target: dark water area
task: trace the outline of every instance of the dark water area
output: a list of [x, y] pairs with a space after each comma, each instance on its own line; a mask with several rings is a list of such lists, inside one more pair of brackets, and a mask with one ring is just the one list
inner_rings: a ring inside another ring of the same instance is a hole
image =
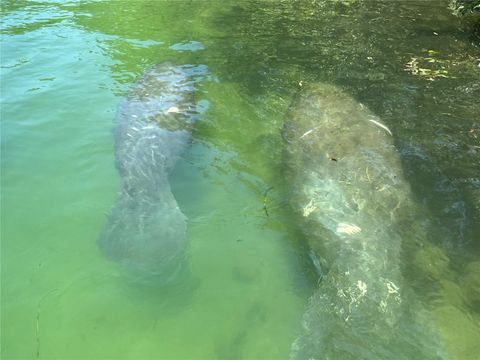
[[[421, 308], [438, 347], [438, 359], [475, 359], [480, 349], [480, 41], [463, 18], [455, 15], [448, 1], [370, 1], [364, 0], [310, 1], [6, 1], [1, 2], [1, 307], [2, 359], [92, 358], [198, 358], [209, 359], [290, 358], [318, 286], [318, 270], [311, 258], [302, 220], [294, 216], [289, 196], [291, 184], [286, 182], [284, 123], [294, 97], [311, 84], [328, 83], [368, 110], [389, 129], [399, 162], [397, 166], [408, 188], [405, 211], [417, 221], [397, 224], [401, 242], [398, 262], [404, 286], [412, 295], [411, 309]], [[192, 281], [167, 288], [145, 288], [128, 282], [117, 265], [102, 256], [95, 242], [122, 186], [115, 165], [115, 141], [111, 131], [118, 105], [133, 83], [147, 70], [166, 61], [209, 71], [196, 85], [194, 100], [201, 112], [188, 147], [170, 176], [172, 192], [187, 220], [188, 258]], [[384, 358], [403, 359], [408, 352], [394, 348]], [[400, 323], [400, 333], [414, 330], [412, 324]], [[359, 348], [368, 347], [367, 335]]]

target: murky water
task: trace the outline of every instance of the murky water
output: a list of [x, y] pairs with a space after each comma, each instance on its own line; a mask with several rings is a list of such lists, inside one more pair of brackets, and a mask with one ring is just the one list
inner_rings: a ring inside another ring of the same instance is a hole
[[[420, 1], [277, 1], [2, 1], [1, 88], [2, 183], [1, 284], [1, 353], [3, 359], [90, 359], [189, 358], [216, 359], [289, 358], [310, 298], [317, 288], [316, 271], [310, 260], [300, 221], [293, 217], [288, 201], [288, 184], [283, 183], [285, 142], [280, 133], [291, 99], [304, 83], [320, 81], [334, 84], [366, 106], [391, 130], [418, 215], [418, 223], [406, 230], [399, 261], [406, 284], [425, 309], [446, 359], [474, 359], [480, 352], [480, 104], [480, 49], [476, 40], [451, 13], [446, 2]], [[116, 264], [105, 259], [97, 248], [97, 238], [122, 184], [115, 168], [114, 139], [111, 131], [117, 105], [133, 81], [149, 67], [167, 60], [179, 64], [206, 65], [210, 75], [197, 85], [196, 100], [205, 110], [194, 131], [192, 143], [171, 177], [172, 190], [188, 222], [188, 258], [192, 278], [160, 289], [130, 283]], [[391, 351], [387, 358], [403, 358], [397, 349]]]

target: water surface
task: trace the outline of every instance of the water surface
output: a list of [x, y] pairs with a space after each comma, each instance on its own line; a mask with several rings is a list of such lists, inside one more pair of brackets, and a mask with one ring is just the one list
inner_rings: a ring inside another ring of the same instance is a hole
[[[419, 239], [414, 228], [400, 259], [405, 278], [429, 312], [437, 335], [450, 359], [470, 359], [480, 352], [480, 257], [480, 118], [480, 59], [478, 43], [443, 2], [413, 1], [354, 1], [334, 2], [312, 1], [2, 1], [1, 90], [2, 199], [1, 270], [1, 352], [4, 359], [86, 359], [193, 358], [214, 359], [289, 358], [291, 345], [300, 328], [305, 307], [316, 286], [316, 274], [301, 237], [300, 224], [292, 220], [283, 180], [282, 121], [293, 96], [305, 82], [324, 81], [340, 87], [371, 109], [392, 131], [415, 202], [420, 210], [419, 226], [429, 231]], [[114, 163], [114, 138], [111, 131], [117, 105], [131, 83], [149, 67], [167, 60], [178, 64], [207, 65], [211, 76], [199, 84], [196, 98], [206, 109], [194, 132], [192, 145], [173, 173], [171, 181], [176, 198], [188, 220], [188, 256], [193, 279], [167, 288], [147, 288], [128, 282], [115, 264], [104, 259], [95, 242], [121, 185]]]

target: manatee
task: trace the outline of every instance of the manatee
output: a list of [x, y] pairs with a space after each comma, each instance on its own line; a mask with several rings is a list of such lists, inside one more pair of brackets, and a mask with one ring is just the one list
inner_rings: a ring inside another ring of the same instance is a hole
[[391, 359], [393, 355], [400, 359], [437, 359], [443, 357], [442, 351], [430, 326], [428, 315], [420, 301], [416, 301], [413, 292], [406, 287], [402, 276], [401, 261], [402, 242], [407, 234], [402, 230], [414, 221], [412, 214], [413, 203], [410, 187], [403, 174], [401, 160], [395, 148], [391, 131], [367, 108], [333, 85], [317, 83], [303, 86], [291, 105], [284, 124], [283, 135], [286, 141], [285, 160], [285, 175], [290, 191], [290, 201], [310, 250], [310, 255], [319, 275], [318, 285], [309, 301], [302, 322], [302, 329], [291, 347], [291, 359]]
[[128, 275], [136, 281], [151, 281], [167, 283], [173, 280], [185, 264], [186, 242], [186, 218], [179, 207], [171, 189], [169, 176], [176, 163], [189, 144], [193, 125], [198, 116], [193, 97], [196, 84], [206, 72], [206, 66], [175, 66], [169, 63], [164, 63], [151, 68], [133, 84], [127, 94], [120, 102], [114, 122], [115, 154], [116, 165], [122, 181], [122, 188], [98, 239], [99, 248], [107, 258], [118, 262]]

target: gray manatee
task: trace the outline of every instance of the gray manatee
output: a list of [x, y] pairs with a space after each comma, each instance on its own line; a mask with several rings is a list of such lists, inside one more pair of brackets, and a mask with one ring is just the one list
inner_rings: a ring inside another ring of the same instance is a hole
[[402, 241], [407, 235], [402, 229], [413, 224], [412, 210], [414, 206], [408, 182], [404, 179], [400, 157], [395, 148], [390, 130], [364, 106], [334, 86], [325, 84], [305, 85], [292, 104], [286, 119], [283, 132], [286, 143], [286, 179], [291, 189], [290, 200], [310, 249], [310, 254], [319, 274], [319, 284], [310, 300], [303, 318], [302, 329], [291, 348], [291, 359], [437, 359], [443, 356], [435, 337], [430, 329], [427, 313], [404, 283], [401, 266]]
[[136, 81], [120, 103], [114, 123], [115, 149], [116, 165], [122, 180], [122, 189], [108, 217], [108, 221], [98, 239], [99, 248], [107, 258], [118, 262], [135, 281], [167, 283], [174, 279], [184, 265], [186, 246], [186, 218], [179, 207], [170, 187], [169, 175], [177, 161], [189, 143], [192, 127], [198, 115], [193, 99], [195, 84], [206, 72], [206, 66], [174, 66], [168, 63], [163, 63], [152, 68]]

